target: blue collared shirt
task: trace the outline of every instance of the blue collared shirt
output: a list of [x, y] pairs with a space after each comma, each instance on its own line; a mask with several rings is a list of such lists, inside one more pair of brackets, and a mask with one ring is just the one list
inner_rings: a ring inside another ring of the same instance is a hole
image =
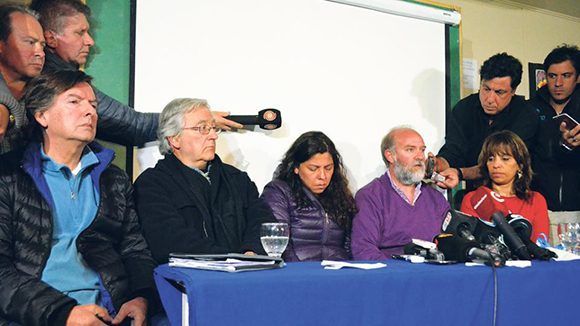
[[99, 202], [99, 194], [94, 185], [90, 175], [91, 167], [98, 164], [99, 160], [90, 149], [86, 147], [81, 158], [79, 166], [72, 171], [65, 165], [54, 162], [41, 147], [42, 167], [42, 173], [48, 185], [54, 204], [52, 213], [53, 223], [52, 246], [50, 255], [42, 275], [42, 280], [56, 289], [75, 299], [81, 304], [93, 304], [99, 301], [99, 277], [97, 273], [88, 267], [76, 246], [76, 240], [82, 231], [90, 225], [96, 216]]

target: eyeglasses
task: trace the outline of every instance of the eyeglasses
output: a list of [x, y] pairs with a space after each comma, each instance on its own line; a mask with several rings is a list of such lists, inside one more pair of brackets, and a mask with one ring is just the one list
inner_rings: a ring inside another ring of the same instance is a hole
[[209, 134], [212, 129], [216, 134], [220, 134], [222, 131], [222, 129], [216, 126], [202, 125], [203, 126], [188, 127], [184, 127], [181, 129], [186, 130], [194, 130], [199, 132], [200, 134], [205, 135]]

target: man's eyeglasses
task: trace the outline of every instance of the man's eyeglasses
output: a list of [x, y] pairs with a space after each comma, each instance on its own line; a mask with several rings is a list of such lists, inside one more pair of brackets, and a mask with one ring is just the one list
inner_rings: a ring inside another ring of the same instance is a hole
[[222, 129], [216, 126], [202, 125], [203, 126], [185, 127], [181, 128], [184, 130], [194, 130], [199, 132], [200, 134], [205, 135], [209, 134], [211, 130], [214, 130], [216, 134], [218, 134], [222, 132]]

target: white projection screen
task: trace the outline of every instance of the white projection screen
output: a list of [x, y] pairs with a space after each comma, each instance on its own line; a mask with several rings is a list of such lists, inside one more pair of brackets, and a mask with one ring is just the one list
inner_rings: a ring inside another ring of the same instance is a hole
[[[302, 133], [312, 130], [322, 131], [334, 141], [343, 158], [350, 180], [354, 192], [385, 171], [380, 152], [380, 141], [390, 128], [402, 124], [414, 127], [422, 134], [430, 151], [436, 152], [443, 145], [445, 125], [445, 45], [444, 24], [399, 16], [322, 0], [137, 0], [136, 14], [134, 95], [135, 107], [145, 111], [158, 112], [171, 100], [178, 97], [206, 98], [213, 110], [229, 111], [233, 114], [255, 114], [263, 108], [278, 108], [282, 113], [283, 127], [269, 132], [260, 129], [221, 133], [216, 150], [224, 161], [248, 172], [261, 191], [272, 175], [282, 156], [294, 140]], [[151, 150], [140, 153], [141, 171], [151, 162]]]

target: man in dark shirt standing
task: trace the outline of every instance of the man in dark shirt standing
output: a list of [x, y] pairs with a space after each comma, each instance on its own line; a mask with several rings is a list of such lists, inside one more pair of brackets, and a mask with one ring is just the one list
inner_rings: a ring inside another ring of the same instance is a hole
[[580, 79], [579, 73], [580, 69], [580, 52], [577, 46], [563, 45], [551, 51], [545, 59], [543, 64], [547, 79], [547, 85], [539, 89], [535, 97], [529, 101], [539, 114], [539, 127], [535, 146], [532, 152], [533, 168], [535, 174], [532, 185], [533, 189], [543, 194], [547, 201], [549, 209], [553, 211], [571, 211], [580, 210], [580, 125], [575, 127], [564, 125], [552, 118], [557, 115], [565, 113], [577, 121], [580, 121], [580, 93], [578, 83]]
[[437, 159], [436, 170], [447, 177], [446, 185], [451, 188], [457, 185], [457, 181], [464, 179], [468, 181], [467, 190], [474, 188], [476, 180], [480, 178], [479, 171], [477, 167], [478, 156], [486, 137], [495, 131], [508, 130], [516, 133], [530, 148], [538, 127], [537, 111], [527, 105], [523, 96], [515, 95], [516, 88], [520, 84], [522, 72], [522, 66], [518, 59], [504, 52], [494, 55], [484, 62], [480, 70], [481, 80], [480, 91], [465, 98], [458, 102], [447, 121], [445, 143], [438, 153]]

